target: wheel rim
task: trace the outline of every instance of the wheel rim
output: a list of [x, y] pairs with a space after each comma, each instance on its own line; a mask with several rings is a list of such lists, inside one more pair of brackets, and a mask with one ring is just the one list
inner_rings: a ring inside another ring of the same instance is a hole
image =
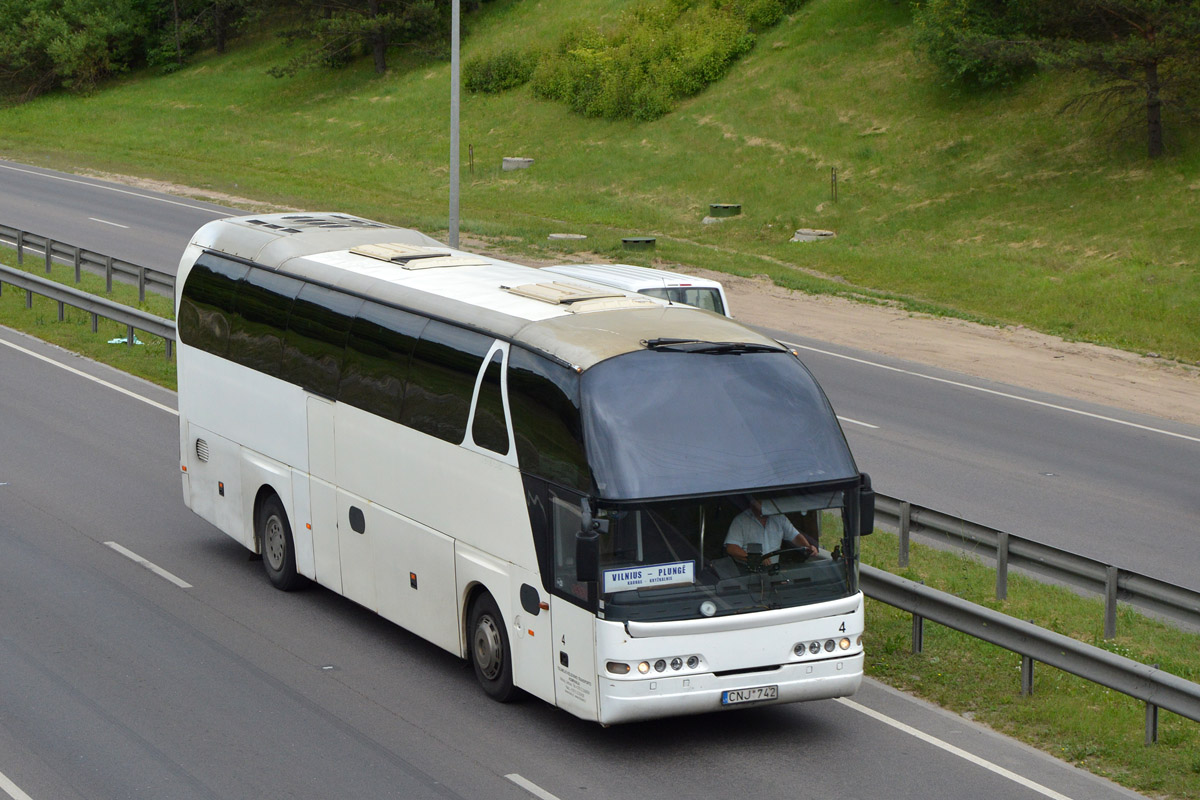
[[503, 661], [503, 646], [500, 632], [492, 616], [484, 614], [477, 622], [474, 637], [474, 652], [475, 662], [482, 676], [490, 681], [495, 680], [501, 672]]
[[281, 570], [284, 564], [286, 548], [286, 537], [282, 521], [279, 516], [273, 514], [267, 518], [264, 531], [264, 553], [272, 570], [277, 571]]

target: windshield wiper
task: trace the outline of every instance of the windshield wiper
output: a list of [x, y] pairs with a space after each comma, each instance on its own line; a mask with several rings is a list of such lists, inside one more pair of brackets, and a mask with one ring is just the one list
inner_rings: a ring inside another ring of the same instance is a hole
[[730, 354], [772, 352], [786, 352], [782, 346], [758, 343], [736, 342], [711, 342], [692, 339], [670, 338], [658, 338], [647, 340], [642, 340], [642, 344], [650, 349], [677, 352], [685, 352], [709, 354]]

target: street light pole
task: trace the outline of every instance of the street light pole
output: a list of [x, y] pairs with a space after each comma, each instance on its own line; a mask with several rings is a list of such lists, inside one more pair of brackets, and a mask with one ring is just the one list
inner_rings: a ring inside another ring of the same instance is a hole
[[451, 63], [451, 111], [450, 134], [450, 187], [449, 210], [449, 233], [448, 244], [453, 248], [457, 249], [459, 245], [459, 162], [460, 158], [459, 131], [459, 93], [460, 71], [459, 59], [460, 39], [460, 0], [452, 0]]

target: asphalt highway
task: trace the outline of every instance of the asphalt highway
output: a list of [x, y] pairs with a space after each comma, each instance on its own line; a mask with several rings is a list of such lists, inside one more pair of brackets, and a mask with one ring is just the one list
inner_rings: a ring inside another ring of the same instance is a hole
[[505, 706], [485, 699], [466, 664], [322, 588], [284, 594], [269, 586], [258, 560], [182, 506], [177, 452], [178, 433], [172, 393], [0, 328], [0, 795], [22, 800], [121, 798], [433, 798], [579, 800], [590, 798], [796, 798], [841, 797], [934, 800], [985, 797], [1102, 800], [1135, 796], [1118, 787], [959, 718], [870, 682], [851, 700], [745, 710], [605, 729], [531, 699]]

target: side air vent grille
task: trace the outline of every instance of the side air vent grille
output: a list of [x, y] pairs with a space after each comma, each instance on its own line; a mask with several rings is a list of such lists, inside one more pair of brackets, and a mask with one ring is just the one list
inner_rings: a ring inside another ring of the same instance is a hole
[[196, 455], [199, 461], [205, 463], [209, 461], [209, 446], [206, 440], [199, 438], [196, 440], [195, 447]]

